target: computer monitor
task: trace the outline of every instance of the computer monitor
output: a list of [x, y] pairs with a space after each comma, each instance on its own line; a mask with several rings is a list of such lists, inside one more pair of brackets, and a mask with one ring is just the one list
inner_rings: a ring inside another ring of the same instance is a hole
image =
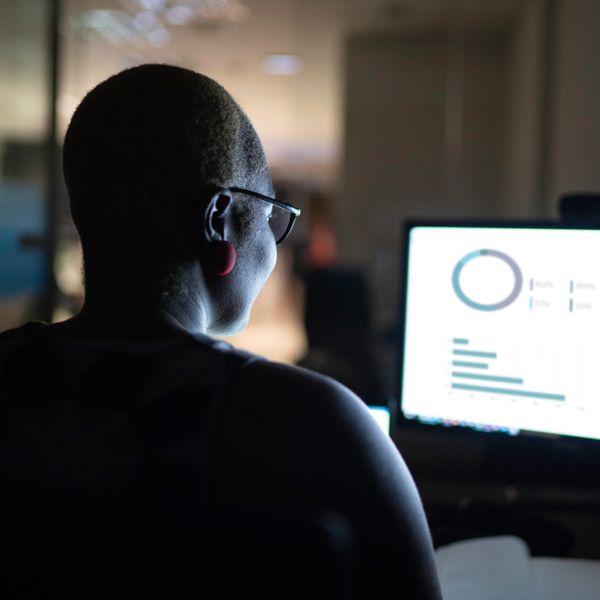
[[592, 441], [600, 441], [600, 229], [555, 223], [507, 223], [425, 222], [409, 222], [405, 228], [400, 383], [400, 417], [405, 421], [449, 429], [521, 436], [525, 434]]

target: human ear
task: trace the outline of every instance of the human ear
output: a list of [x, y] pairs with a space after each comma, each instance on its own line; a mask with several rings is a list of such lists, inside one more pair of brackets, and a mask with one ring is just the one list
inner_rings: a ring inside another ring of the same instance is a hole
[[232, 202], [231, 197], [228, 192], [219, 192], [210, 199], [205, 212], [204, 221], [204, 229], [205, 237], [207, 242], [222, 241], [226, 239], [227, 231], [226, 223]]

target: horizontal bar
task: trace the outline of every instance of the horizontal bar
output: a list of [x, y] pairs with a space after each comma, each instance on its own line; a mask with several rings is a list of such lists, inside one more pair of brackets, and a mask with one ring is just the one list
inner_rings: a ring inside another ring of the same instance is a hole
[[501, 394], [542, 399], [564, 401], [565, 397], [564, 395], [544, 393], [529, 391], [510, 389], [481, 386], [479, 386], [457, 383], [453, 383], [451, 387], [455, 389], [478, 392]]
[[452, 365], [459, 367], [469, 368], [488, 369], [489, 365], [485, 363], [473, 362], [456, 360], [452, 361]]
[[467, 345], [469, 344], [469, 340], [465, 338], [453, 338], [453, 342], [454, 344]]
[[452, 377], [459, 378], [465, 378], [481, 380], [488, 381], [492, 381], [504, 383], [515, 384], [523, 384], [523, 378], [517, 378], [501, 376], [483, 374], [460, 372], [452, 372]]
[[452, 351], [453, 355], [466, 356], [485, 358], [496, 358], [498, 354], [491, 352], [486, 352], [466, 350], [456, 350], [456, 349]]

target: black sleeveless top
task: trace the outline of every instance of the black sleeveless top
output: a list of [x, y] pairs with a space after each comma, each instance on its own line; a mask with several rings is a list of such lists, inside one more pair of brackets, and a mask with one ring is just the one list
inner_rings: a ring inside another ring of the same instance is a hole
[[0, 480], [2, 488], [23, 497], [40, 498], [40, 502], [56, 497], [57, 501], [117, 505], [124, 501], [146, 505], [150, 497], [155, 510], [158, 505], [183, 508], [186, 504], [199, 508], [207, 502], [212, 429], [225, 391], [240, 369], [259, 357], [235, 350], [229, 345], [204, 336], [164, 342], [148, 343], [72, 341], [42, 335], [44, 324], [31, 323], [0, 334]]

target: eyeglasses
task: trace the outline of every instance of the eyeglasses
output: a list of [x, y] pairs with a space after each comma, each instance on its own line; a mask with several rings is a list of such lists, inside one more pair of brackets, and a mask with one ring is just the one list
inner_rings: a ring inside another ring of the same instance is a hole
[[228, 187], [221, 190], [226, 191], [244, 194], [272, 204], [272, 212], [269, 218], [269, 224], [274, 236], [276, 244], [279, 244], [285, 240], [291, 231], [296, 219], [301, 213], [301, 209], [295, 207], [290, 204], [252, 190], [236, 187]]

